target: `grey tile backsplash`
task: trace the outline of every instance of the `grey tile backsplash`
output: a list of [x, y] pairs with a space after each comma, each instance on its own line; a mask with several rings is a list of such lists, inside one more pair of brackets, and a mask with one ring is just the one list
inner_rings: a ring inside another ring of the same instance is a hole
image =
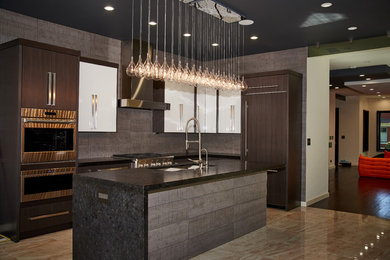
[[[79, 133], [79, 158], [87, 158], [111, 156], [116, 153], [141, 153], [145, 152], [168, 153], [174, 153], [185, 152], [184, 134], [176, 134], [172, 133], [166, 134], [156, 134], [152, 132], [152, 111], [143, 110], [118, 108], [118, 120], [116, 133]], [[202, 134], [203, 146], [210, 152], [214, 152], [236, 154], [240, 153], [240, 134]]]

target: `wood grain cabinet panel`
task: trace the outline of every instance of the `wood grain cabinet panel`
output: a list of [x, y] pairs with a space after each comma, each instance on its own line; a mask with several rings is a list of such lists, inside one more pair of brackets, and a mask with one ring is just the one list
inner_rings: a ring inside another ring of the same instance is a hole
[[76, 56], [38, 48], [37, 47], [23, 46], [22, 51], [22, 107], [31, 108], [45, 108], [71, 110], [76, 110], [78, 105], [78, 69], [79, 57]]
[[248, 89], [243, 92], [242, 99], [241, 119], [242, 137], [242, 160], [249, 162], [269, 162], [281, 164], [285, 164], [285, 169], [280, 169], [275, 172], [268, 172], [267, 191], [267, 205], [287, 209], [288, 210], [300, 205], [301, 181], [301, 159], [302, 143], [301, 139], [302, 131], [301, 93], [302, 79], [302, 75], [291, 71], [278, 71], [276, 72], [262, 73], [246, 75], [246, 81], [248, 85]]

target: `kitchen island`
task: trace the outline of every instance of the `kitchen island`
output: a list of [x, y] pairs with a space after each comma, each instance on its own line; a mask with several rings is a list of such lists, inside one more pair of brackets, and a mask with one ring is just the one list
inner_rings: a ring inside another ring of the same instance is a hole
[[265, 214], [266, 204], [267, 170], [281, 168], [285, 165], [251, 163], [244, 165], [239, 160], [227, 159], [211, 160], [209, 169], [177, 169], [173, 168], [163, 169], [130, 169], [84, 173], [75, 175], [73, 181], [73, 259], [187, 259], [262, 227], [266, 224]]

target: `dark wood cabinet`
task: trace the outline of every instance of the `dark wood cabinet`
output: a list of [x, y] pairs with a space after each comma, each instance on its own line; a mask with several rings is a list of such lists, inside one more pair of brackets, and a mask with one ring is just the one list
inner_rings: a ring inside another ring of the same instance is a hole
[[[10, 237], [13, 241], [17, 241], [21, 238], [54, 231], [71, 227], [71, 216], [72, 204], [71, 198], [68, 194], [49, 199], [38, 199], [28, 202], [22, 202], [25, 183], [22, 177], [22, 170], [34, 170], [51, 169], [59, 167], [76, 167], [76, 161], [31, 163], [22, 163], [22, 135], [23, 131], [22, 116], [22, 108], [34, 108], [58, 110], [73, 110], [77, 116], [78, 100], [78, 81], [80, 52], [78, 51], [22, 39], [17, 39], [0, 45], [0, 116], [1, 120], [0, 127], [0, 181], [1, 185], [0, 192], [0, 233]], [[52, 105], [48, 105], [49, 93], [56, 96]], [[56, 81], [48, 81], [55, 72]], [[50, 183], [41, 179], [34, 183]], [[77, 134], [73, 140], [77, 148]], [[56, 84], [51, 86], [52, 92], [49, 92], [49, 83]]]
[[281, 169], [268, 172], [267, 191], [267, 204], [270, 206], [280, 207], [288, 210], [300, 205], [301, 181], [301, 129], [302, 125], [301, 94], [302, 75], [291, 71], [278, 71], [276, 72], [262, 73], [246, 75], [246, 81], [248, 85], [248, 89], [242, 93], [242, 160], [250, 162], [271, 162], [285, 165], [285, 169]]
[[33, 202], [21, 204], [20, 213], [20, 238], [25, 238], [37, 235], [72, 227], [72, 196], [62, 198], [49, 200]]
[[72, 110], [76, 110], [78, 103], [77, 97], [78, 89], [79, 56], [41, 48], [28, 46], [22, 46], [22, 97], [21, 106], [27, 108], [46, 108]]

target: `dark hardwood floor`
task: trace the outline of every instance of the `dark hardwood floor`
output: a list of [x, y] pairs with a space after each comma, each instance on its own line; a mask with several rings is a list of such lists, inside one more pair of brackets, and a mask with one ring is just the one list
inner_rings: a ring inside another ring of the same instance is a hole
[[390, 219], [390, 179], [386, 179], [362, 177], [360, 179], [358, 172], [358, 167], [353, 166], [351, 167], [341, 167], [329, 170], [329, 189], [330, 197], [320, 201], [310, 206], [311, 207], [356, 213], [375, 216]]

